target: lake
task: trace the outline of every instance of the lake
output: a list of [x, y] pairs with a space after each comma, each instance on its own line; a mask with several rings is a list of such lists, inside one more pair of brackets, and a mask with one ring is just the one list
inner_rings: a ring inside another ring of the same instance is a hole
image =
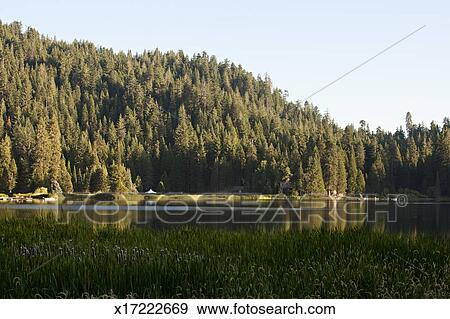
[[301, 200], [249, 201], [237, 203], [219, 202], [211, 202], [195, 204], [185, 204], [178, 201], [158, 205], [154, 203], [143, 205], [127, 205], [102, 202], [88, 205], [80, 202], [56, 204], [0, 204], [0, 218], [26, 218], [52, 216], [62, 223], [67, 223], [74, 219], [80, 219], [92, 223], [98, 227], [106, 225], [114, 225], [121, 228], [146, 227], [161, 229], [186, 225], [197, 225], [201, 227], [212, 227], [232, 230], [237, 229], [254, 230], [258, 229], [294, 231], [300, 231], [304, 229], [315, 229], [323, 227], [342, 230], [363, 225], [372, 230], [386, 233], [431, 234], [448, 235], [450, 231], [450, 202], [421, 201], [404, 203], [400, 204], [391, 200], [373, 200], [363, 201], [335, 200], [326, 199], [322, 200]]

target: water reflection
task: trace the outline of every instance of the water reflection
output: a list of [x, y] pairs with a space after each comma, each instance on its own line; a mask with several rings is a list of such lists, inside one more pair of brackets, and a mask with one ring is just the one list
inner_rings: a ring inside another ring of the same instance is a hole
[[286, 203], [281, 201], [267, 206], [250, 205], [233, 207], [221, 206], [202, 206], [197, 208], [189, 206], [171, 206], [167, 212], [163, 210], [168, 207], [148, 206], [136, 206], [130, 207], [126, 210], [122, 207], [113, 207], [108, 210], [106, 205], [100, 210], [88, 209], [67, 205], [63, 207], [35, 205], [0, 205], [0, 218], [15, 218], [52, 217], [64, 223], [76, 219], [81, 219], [92, 223], [97, 227], [104, 227], [110, 225], [121, 228], [149, 228], [164, 229], [186, 225], [196, 225], [200, 227], [210, 227], [233, 230], [238, 229], [254, 230], [259, 229], [277, 229], [287, 231], [301, 231], [305, 229], [317, 229], [322, 227], [341, 231], [363, 225], [377, 232], [402, 233], [450, 234], [450, 203], [426, 202], [409, 203], [406, 207], [400, 207], [393, 202], [389, 202], [382, 204], [371, 201], [353, 201], [337, 200], [315, 201], [307, 201]]

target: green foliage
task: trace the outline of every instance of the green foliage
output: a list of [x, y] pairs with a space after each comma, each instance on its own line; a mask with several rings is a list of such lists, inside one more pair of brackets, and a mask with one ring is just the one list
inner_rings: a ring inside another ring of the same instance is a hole
[[357, 167], [355, 155], [353, 147], [352, 147], [350, 151], [350, 152], [347, 171], [348, 171], [347, 177], [348, 177], [347, 183], [348, 193], [353, 194], [355, 194], [358, 190], [358, 186], [357, 182], [358, 176], [358, 169]]
[[0, 144], [0, 191], [6, 192], [10, 192], [15, 187], [16, 181], [17, 172], [17, 168], [15, 160], [12, 155], [12, 149], [11, 140], [7, 134]]
[[325, 188], [320, 161], [320, 156], [317, 147], [314, 147], [313, 152], [310, 157], [308, 163], [308, 170], [305, 177], [305, 193], [321, 194], [325, 193]]
[[385, 169], [385, 167], [380, 155], [378, 153], [375, 160], [370, 169], [368, 177], [368, 189], [370, 192], [377, 193], [382, 193], [384, 189]]
[[338, 158], [337, 177], [338, 175], [337, 182], [337, 193], [341, 194], [345, 194], [347, 191], [347, 177], [346, 164], [347, 160], [345, 154], [345, 153], [342, 149], [338, 154]]
[[366, 188], [366, 184], [364, 176], [361, 170], [358, 170], [358, 173], [356, 183], [356, 187], [355, 192], [358, 193], [364, 193]]
[[266, 231], [232, 231], [207, 228], [175, 228], [163, 231], [153, 229], [104, 227], [73, 221], [63, 226], [50, 219], [1, 219], [0, 224], [0, 298], [80, 298], [85, 297], [150, 298], [393, 298], [450, 298], [450, 243], [447, 239], [422, 236], [390, 235], [359, 229], [336, 231], [323, 229], [298, 232]]
[[48, 193], [48, 189], [44, 187], [39, 187], [35, 189], [33, 193], [36, 194], [46, 194]]
[[249, 192], [277, 192], [281, 182], [290, 182], [297, 192], [363, 192], [367, 181], [368, 190], [375, 192], [396, 191], [402, 188], [413, 189], [424, 193], [450, 195], [448, 119], [442, 128], [433, 122], [429, 128], [413, 123], [411, 114], [407, 114], [406, 133], [400, 129], [393, 133], [378, 129], [373, 133], [364, 120], [359, 128], [348, 126], [342, 129], [310, 103], [290, 102], [280, 89], [274, 88], [269, 77], [254, 76], [239, 66], [226, 60], [221, 62], [205, 53], [189, 57], [180, 51], [163, 53], [158, 50], [135, 55], [119, 53], [84, 42], [67, 43], [43, 37], [32, 28], [22, 32], [20, 23], [0, 24], [0, 140], [10, 139], [11, 147], [2, 147], [2, 191], [26, 192], [40, 186], [48, 187], [56, 180], [64, 191], [114, 190], [129, 191], [134, 189], [132, 181], [138, 181], [140, 189], [190, 192], [223, 191], [242, 185]]
[[[110, 179], [109, 184], [112, 192], [124, 192], [133, 191], [135, 188], [132, 182], [131, 177], [130, 171], [122, 164], [118, 163], [113, 163], [110, 169]], [[104, 173], [103, 168], [101, 175], [105, 174]], [[103, 188], [99, 187], [101, 188], [96, 190], [100, 190]]]
[[[91, 175], [90, 178], [89, 192], [108, 191], [109, 189], [109, 185], [108, 172], [105, 166], [101, 166], [103, 167], [97, 167]], [[122, 191], [124, 187], [124, 185], [117, 186], [119, 184], [124, 182], [115, 180], [114, 183], [115, 183], [113, 187], [116, 189], [118, 188]], [[114, 174], [119, 174], [121, 173], [117, 172], [113, 171]], [[114, 177], [118, 179], [123, 177], [120, 176], [118, 177]]]

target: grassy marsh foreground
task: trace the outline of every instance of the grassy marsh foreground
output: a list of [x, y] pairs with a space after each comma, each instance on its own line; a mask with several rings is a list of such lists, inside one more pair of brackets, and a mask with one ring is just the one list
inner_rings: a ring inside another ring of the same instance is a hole
[[94, 228], [89, 224], [77, 222], [66, 225], [56, 224], [53, 220], [32, 218], [27, 220], [12, 219], [0, 221], [0, 298], [66, 297], [70, 298], [91, 297], [143, 297], [162, 298], [243, 297], [292, 298], [325, 297], [329, 298], [358, 297], [363, 298], [450, 297], [450, 242], [443, 238], [401, 236], [383, 234], [360, 229], [338, 232], [314, 230], [297, 233], [273, 231], [260, 231], [254, 232], [217, 230], [201, 228], [184, 228], [162, 231], [146, 229], [129, 229], [121, 230], [111, 227]]

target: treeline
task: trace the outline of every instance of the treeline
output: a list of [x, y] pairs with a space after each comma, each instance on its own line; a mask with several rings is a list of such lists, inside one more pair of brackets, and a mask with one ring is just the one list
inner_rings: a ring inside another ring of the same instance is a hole
[[91, 43], [75, 41], [71, 44], [43, 37], [33, 29], [23, 31], [20, 23], [0, 24], [0, 192], [26, 192], [42, 186], [55, 188], [56, 183], [66, 192], [127, 191], [155, 189], [161, 191], [210, 192], [232, 190], [240, 187], [247, 191], [273, 193], [278, 191], [280, 184], [289, 185], [298, 193], [325, 192], [350, 193], [369, 192], [380, 193], [411, 189], [434, 196], [450, 194], [450, 122], [446, 118], [442, 126], [432, 122], [429, 127], [413, 124], [409, 113], [406, 120], [406, 131], [399, 129], [394, 134], [378, 129], [373, 133], [363, 120], [359, 128], [348, 126], [342, 129], [327, 115], [321, 115], [314, 105], [289, 102], [285, 93], [273, 87], [269, 78], [255, 77], [241, 67], [227, 61], [220, 62], [205, 53], [189, 57], [182, 52], [161, 53], [157, 50], [140, 54], [124, 53], [96, 47]]

